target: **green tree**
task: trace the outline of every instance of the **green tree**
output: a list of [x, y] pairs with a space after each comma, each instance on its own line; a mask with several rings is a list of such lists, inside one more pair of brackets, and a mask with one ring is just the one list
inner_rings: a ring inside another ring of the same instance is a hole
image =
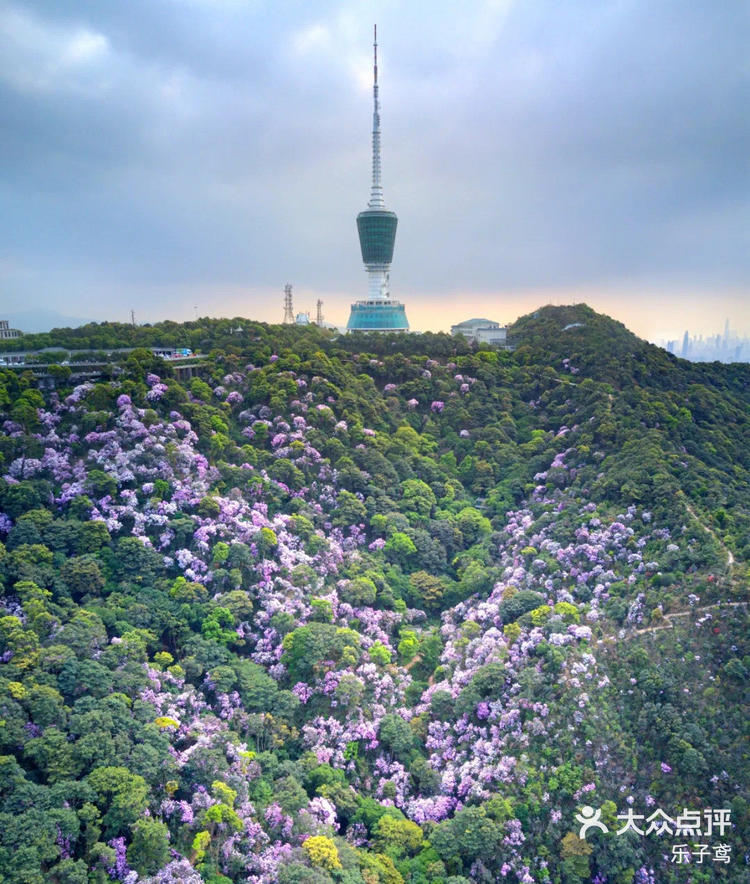
[[105, 578], [98, 562], [92, 556], [74, 556], [66, 561], [61, 570], [61, 576], [73, 593], [74, 598], [78, 599], [85, 594], [97, 595], [105, 585]]
[[435, 611], [440, 609], [445, 591], [445, 585], [441, 579], [421, 569], [411, 574], [409, 580], [414, 596], [415, 606], [431, 611]]
[[472, 863], [478, 859], [491, 868], [496, 866], [502, 855], [503, 829], [487, 816], [482, 807], [467, 807], [457, 812], [454, 818], [438, 824], [430, 836], [431, 844], [449, 868], [468, 873]]
[[87, 781], [93, 790], [96, 797], [96, 804], [103, 814], [102, 821], [103, 832], [106, 837], [114, 837], [123, 829], [132, 825], [142, 818], [146, 808], [149, 790], [146, 782], [140, 775], [132, 773], [124, 767], [116, 766], [107, 766], [95, 769], [87, 776]]
[[407, 513], [411, 513], [423, 520], [428, 519], [432, 513], [437, 501], [433, 491], [424, 481], [417, 479], [409, 479], [401, 483], [402, 503], [402, 509]]
[[395, 531], [385, 544], [384, 551], [389, 560], [397, 563], [406, 569], [410, 565], [417, 550], [416, 546], [410, 538], [403, 532]]
[[141, 875], [153, 875], [168, 862], [169, 856], [169, 833], [165, 824], [155, 819], [147, 818], [138, 820], [132, 827], [132, 840], [127, 850], [127, 857], [129, 865]]

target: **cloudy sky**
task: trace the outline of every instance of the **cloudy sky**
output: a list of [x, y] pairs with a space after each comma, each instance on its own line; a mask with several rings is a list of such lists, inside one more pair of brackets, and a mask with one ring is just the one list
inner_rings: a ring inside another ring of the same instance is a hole
[[350, 301], [367, 295], [354, 219], [369, 199], [372, 23], [378, 22], [385, 197], [400, 218], [391, 278], [392, 295], [405, 302], [413, 328], [436, 330], [477, 314], [504, 322], [546, 303], [587, 302], [650, 338], [721, 330], [727, 316], [735, 329], [750, 333], [750, 10], [747, 0], [444, 0], [405, 2], [250, 0], [0, 0], [0, 314], [16, 314], [33, 306], [76, 317], [126, 320], [132, 307], [139, 321], [233, 314], [280, 322], [284, 283], [294, 284], [296, 309], [312, 309], [320, 296], [328, 320], [344, 325]]

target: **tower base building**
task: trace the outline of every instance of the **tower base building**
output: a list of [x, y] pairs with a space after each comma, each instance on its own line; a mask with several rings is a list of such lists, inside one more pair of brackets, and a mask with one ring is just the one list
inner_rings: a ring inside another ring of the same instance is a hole
[[375, 300], [358, 301], [352, 304], [350, 316], [347, 326], [347, 331], [400, 332], [408, 332], [409, 326], [404, 305], [398, 301], [389, 299], [379, 299]]

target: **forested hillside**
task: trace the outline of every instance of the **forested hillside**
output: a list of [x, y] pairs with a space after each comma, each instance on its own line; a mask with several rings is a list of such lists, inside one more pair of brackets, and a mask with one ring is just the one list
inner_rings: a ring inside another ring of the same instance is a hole
[[[225, 320], [134, 328], [109, 324], [35, 337], [34, 346], [96, 349], [173, 345], [208, 353], [199, 377], [178, 384], [171, 366], [141, 348], [130, 353], [117, 380], [40, 393], [31, 373], [0, 369], [0, 570], [4, 584], [0, 617], [0, 875], [1, 884], [257, 882], [261, 884], [464, 884], [496, 881], [617, 884], [748, 882], [748, 562], [750, 558], [750, 365], [688, 364], [636, 338], [621, 325], [583, 306], [542, 309], [513, 326], [514, 353], [475, 349], [446, 335], [339, 337], [325, 330]], [[600, 809], [602, 825], [579, 837], [581, 807]], [[617, 834], [629, 812], [640, 829]], [[674, 821], [692, 810], [694, 832]]]

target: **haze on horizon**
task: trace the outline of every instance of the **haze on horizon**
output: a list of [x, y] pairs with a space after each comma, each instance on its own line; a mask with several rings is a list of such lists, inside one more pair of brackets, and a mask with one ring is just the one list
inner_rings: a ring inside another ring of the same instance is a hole
[[750, 67], [747, 62], [750, 10], [742, 0], [609, 3], [495, 0], [402, 5], [391, 2], [242, 3], [237, 0], [76, 2], [0, 2], [0, 205], [7, 223], [0, 249], [0, 318], [34, 307], [85, 318], [150, 321], [224, 315], [281, 321], [283, 283], [294, 283], [296, 310], [311, 310], [320, 296], [327, 320], [343, 326], [350, 302], [367, 294], [354, 223], [370, 192], [371, 24], [378, 21], [385, 197], [400, 218], [391, 278], [393, 296], [405, 302], [412, 328], [438, 330], [476, 314], [505, 322], [547, 303], [586, 302], [650, 339], [721, 331], [726, 317], [740, 334], [750, 332]]

